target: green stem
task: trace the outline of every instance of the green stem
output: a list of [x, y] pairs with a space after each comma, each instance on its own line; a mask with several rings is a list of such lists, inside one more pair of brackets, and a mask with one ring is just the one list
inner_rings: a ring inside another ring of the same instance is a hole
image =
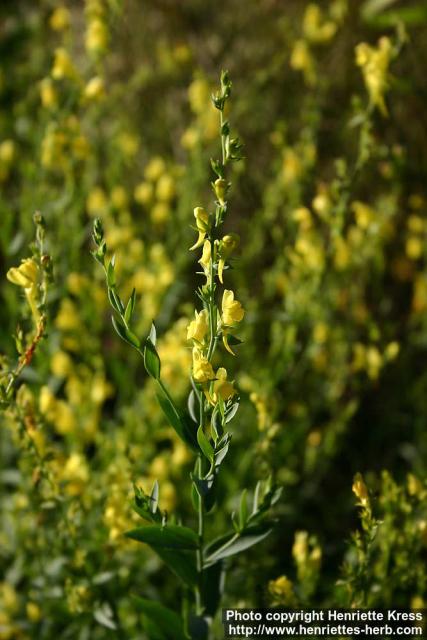
[[221, 140], [222, 156], [222, 160], [223, 166], [225, 166], [227, 161], [226, 157], [225, 142], [225, 138], [223, 134], [222, 133], [222, 129], [224, 120], [223, 117], [223, 110], [220, 110], [220, 128]]
[[[196, 590], [196, 611], [197, 615], [202, 615], [204, 609], [202, 596], [203, 578], [203, 570], [204, 566], [203, 557], [204, 527], [204, 502], [202, 496], [199, 495], [198, 508], [198, 528], [199, 546], [197, 552], [198, 584]], [[200, 458], [199, 467], [201, 473], [201, 460]]]

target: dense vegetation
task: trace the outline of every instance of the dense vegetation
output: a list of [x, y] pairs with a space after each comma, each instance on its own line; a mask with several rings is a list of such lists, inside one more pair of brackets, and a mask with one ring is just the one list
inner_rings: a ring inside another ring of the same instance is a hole
[[[231, 0], [223, 6], [199, 0], [87, 0], [83, 3], [21, 0], [0, 3], [0, 461], [0, 639], [106, 638], [179, 638], [154, 624], [160, 609], [150, 616], [149, 600], [183, 617], [183, 637], [206, 638], [205, 618], [220, 605], [198, 585], [193, 591], [160, 560], [157, 544], [143, 544], [124, 534], [139, 527], [149, 511], [155, 526], [197, 528], [202, 509], [207, 540], [247, 526], [257, 483], [263, 523], [257, 522], [258, 546], [220, 560], [228, 572], [221, 603], [226, 606], [378, 606], [423, 607], [427, 596], [427, 434], [427, 273], [426, 110], [427, 14], [423, 2], [387, 0], [309, 2], [262, 0]], [[161, 362], [161, 380], [181, 415], [198, 413], [189, 432], [159, 403], [158, 358]], [[215, 471], [215, 502], [206, 487], [211, 462]], [[225, 443], [230, 447], [218, 466], [211, 461]], [[220, 615], [210, 624], [213, 637], [221, 637]]]

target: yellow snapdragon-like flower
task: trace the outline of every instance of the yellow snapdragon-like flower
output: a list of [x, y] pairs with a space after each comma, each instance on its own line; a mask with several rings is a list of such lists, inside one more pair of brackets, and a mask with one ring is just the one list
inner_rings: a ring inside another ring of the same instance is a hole
[[200, 383], [204, 383], [215, 379], [215, 375], [211, 364], [198, 348], [193, 348], [193, 376], [195, 381]]
[[225, 199], [228, 187], [228, 184], [226, 180], [222, 178], [218, 178], [214, 183], [214, 188], [215, 194], [220, 204], [223, 205], [225, 204]]
[[234, 292], [230, 290], [224, 290], [223, 294], [222, 303], [222, 320], [224, 325], [232, 327], [243, 319], [245, 312], [240, 302], [234, 299]]
[[12, 283], [23, 288], [29, 305], [35, 321], [37, 324], [40, 319], [40, 313], [37, 307], [37, 285], [39, 269], [36, 263], [31, 257], [22, 261], [20, 266], [9, 269], [6, 275], [7, 279]]
[[332, 39], [336, 32], [337, 26], [335, 22], [326, 18], [317, 4], [312, 3], [307, 6], [303, 20], [303, 31], [306, 38], [310, 41], [317, 44], [325, 43]]
[[357, 45], [355, 50], [356, 58], [356, 64], [361, 67], [365, 83], [369, 96], [371, 104], [379, 109], [382, 114], [386, 117], [387, 111], [384, 96], [389, 84], [388, 79], [388, 70], [392, 55], [392, 44], [389, 38], [385, 36], [379, 39], [377, 49], [365, 43], [361, 43]]
[[36, 263], [33, 259], [30, 258], [23, 260], [20, 266], [11, 268], [7, 273], [7, 279], [14, 284], [25, 288], [29, 288], [37, 282], [38, 274], [38, 268]]
[[209, 215], [203, 207], [196, 207], [194, 210], [194, 215], [196, 222], [197, 229], [199, 233], [198, 239], [194, 245], [189, 250], [193, 250], [197, 248], [203, 244], [206, 236], [206, 234], [209, 229]]
[[208, 314], [206, 309], [204, 309], [200, 312], [195, 311], [195, 319], [190, 322], [187, 328], [187, 340], [193, 339], [200, 343], [204, 342], [204, 339], [208, 332]]
[[219, 245], [219, 253], [220, 257], [218, 263], [218, 278], [223, 285], [223, 271], [225, 264], [225, 262], [235, 250], [238, 246], [240, 240], [238, 235], [234, 233], [230, 233], [223, 237]]
[[218, 397], [220, 397], [225, 401], [234, 396], [236, 392], [234, 388], [233, 383], [227, 380], [227, 372], [225, 368], [219, 367], [216, 373], [216, 379], [213, 384], [213, 392], [212, 397], [215, 404], [218, 400]]
[[205, 272], [206, 273], [207, 273], [210, 265], [211, 257], [211, 244], [209, 240], [205, 240], [203, 246], [202, 256], [198, 262], [200, 263], [203, 268]]

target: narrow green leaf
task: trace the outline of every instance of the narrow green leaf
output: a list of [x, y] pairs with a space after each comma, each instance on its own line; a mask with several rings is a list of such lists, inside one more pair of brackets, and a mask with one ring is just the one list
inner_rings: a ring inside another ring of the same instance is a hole
[[145, 543], [152, 547], [158, 547], [168, 549], [172, 549], [193, 550], [197, 549], [199, 544], [197, 534], [191, 529], [177, 525], [167, 525], [163, 527], [158, 525], [148, 525], [130, 531], [125, 533], [126, 537]]
[[197, 431], [197, 440], [201, 450], [207, 459], [212, 463], [214, 459], [214, 450], [208, 439], [204, 433], [202, 425], [200, 425]]
[[151, 493], [150, 498], [151, 503], [150, 505], [150, 509], [153, 514], [156, 513], [158, 507], [159, 495], [159, 484], [157, 480], [155, 480]]
[[134, 288], [130, 297], [127, 304], [124, 314], [124, 318], [127, 324], [128, 323], [129, 323], [131, 319], [135, 305], [135, 300], [136, 292], [135, 288]]
[[162, 409], [169, 423], [174, 429], [178, 435], [193, 451], [197, 452], [198, 450], [194, 427], [186, 417], [179, 412], [172, 399], [160, 380], [158, 380], [158, 387], [157, 398]]
[[198, 402], [197, 397], [193, 389], [192, 389], [189, 394], [187, 404], [188, 409], [190, 416], [195, 423], [198, 423], [198, 419], [197, 415], [198, 411], [198, 407], [199, 403]]
[[226, 424], [230, 422], [233, 419], [237, 412], [239, 407], [239, 401], [236, 401], [226, 410], [225, 415], [225, 422]]
[[145, 616], [157, 630], [160, 635], [157, 637], [167, 640], [186, 640], [186, 636], [184, 632], [183, 620], [177, 613], [157, 602], [136, 596], [132, 596], [138, 610], [142, 612]]
[[161, 369], [160, 359], [156, 349], [150, 338], [147, 338], [144, 349], [144, 365], [148, 374], [155, 379], [159, 381], [160, 375], [160, 367]]
[[244, 489], [241, 495], [240, 505], [239, 510], [239, 519], [240, 529], [243, 530], [246, 524], [248, 516], [247, 495], [247, 491], [248, 490]]
[[256, 485], [255, 491], [254, 493], [253, 504], [252, 515], [254, 515], [258, 510], [258, 506], [261, 488], [261, 481], [258, 481]]
[[114, 287], [116, 283], [115, 278], [115, 257], [114, 254], [110, 261], [107, 268], [107, 284], [109, 288], [113, 288]]
[[140, 342], [136, 335], [124, 326], [122, 322], [118, 320], [112, 315], [112, 323], [114, 328], [117, 333], [124, 341], [128, 343], [135, 348], [138, 349], [140, 348]]
[[108, 288], [107, 291], [109, 300], [112, 307], [120, 314], [122, 313], [122, 306], [120, 298], [114, 290], [115, 289]]
[[206, 559], [206, 565], [237, 554], [257, 544], [263, 540], [271, 533], [272, 529], [271, 523], [263, 523], [262, 525], [252, 526], [239, 533], [229, 534], [217, 540], [206, 549], [206, 553], [210, 552]]
[[220, 560], [206, 568], [203, 573], [202, 586], [202, 600], [205, 607], [205, 615], [213, 617], [218, 609], [224, 589], [225, 575], [223, 564]]
[[117, 626], [113, 619], [113, 613], [110, 606], [106, 602], [102, 606], [94, 611], [94, 617], [97, 622], [103, 626], [110, 629], [115, 630], [117, 629]]

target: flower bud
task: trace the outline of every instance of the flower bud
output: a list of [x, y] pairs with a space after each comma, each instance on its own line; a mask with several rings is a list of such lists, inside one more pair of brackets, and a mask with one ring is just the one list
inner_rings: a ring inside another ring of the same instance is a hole
[[225, 197], [227, 192], [228, 186], [228, 184], [226, 180], [222, 178], [218, 178], [214, 183], [214, 190], [217, 198], [221, 205], [225, 205]]

